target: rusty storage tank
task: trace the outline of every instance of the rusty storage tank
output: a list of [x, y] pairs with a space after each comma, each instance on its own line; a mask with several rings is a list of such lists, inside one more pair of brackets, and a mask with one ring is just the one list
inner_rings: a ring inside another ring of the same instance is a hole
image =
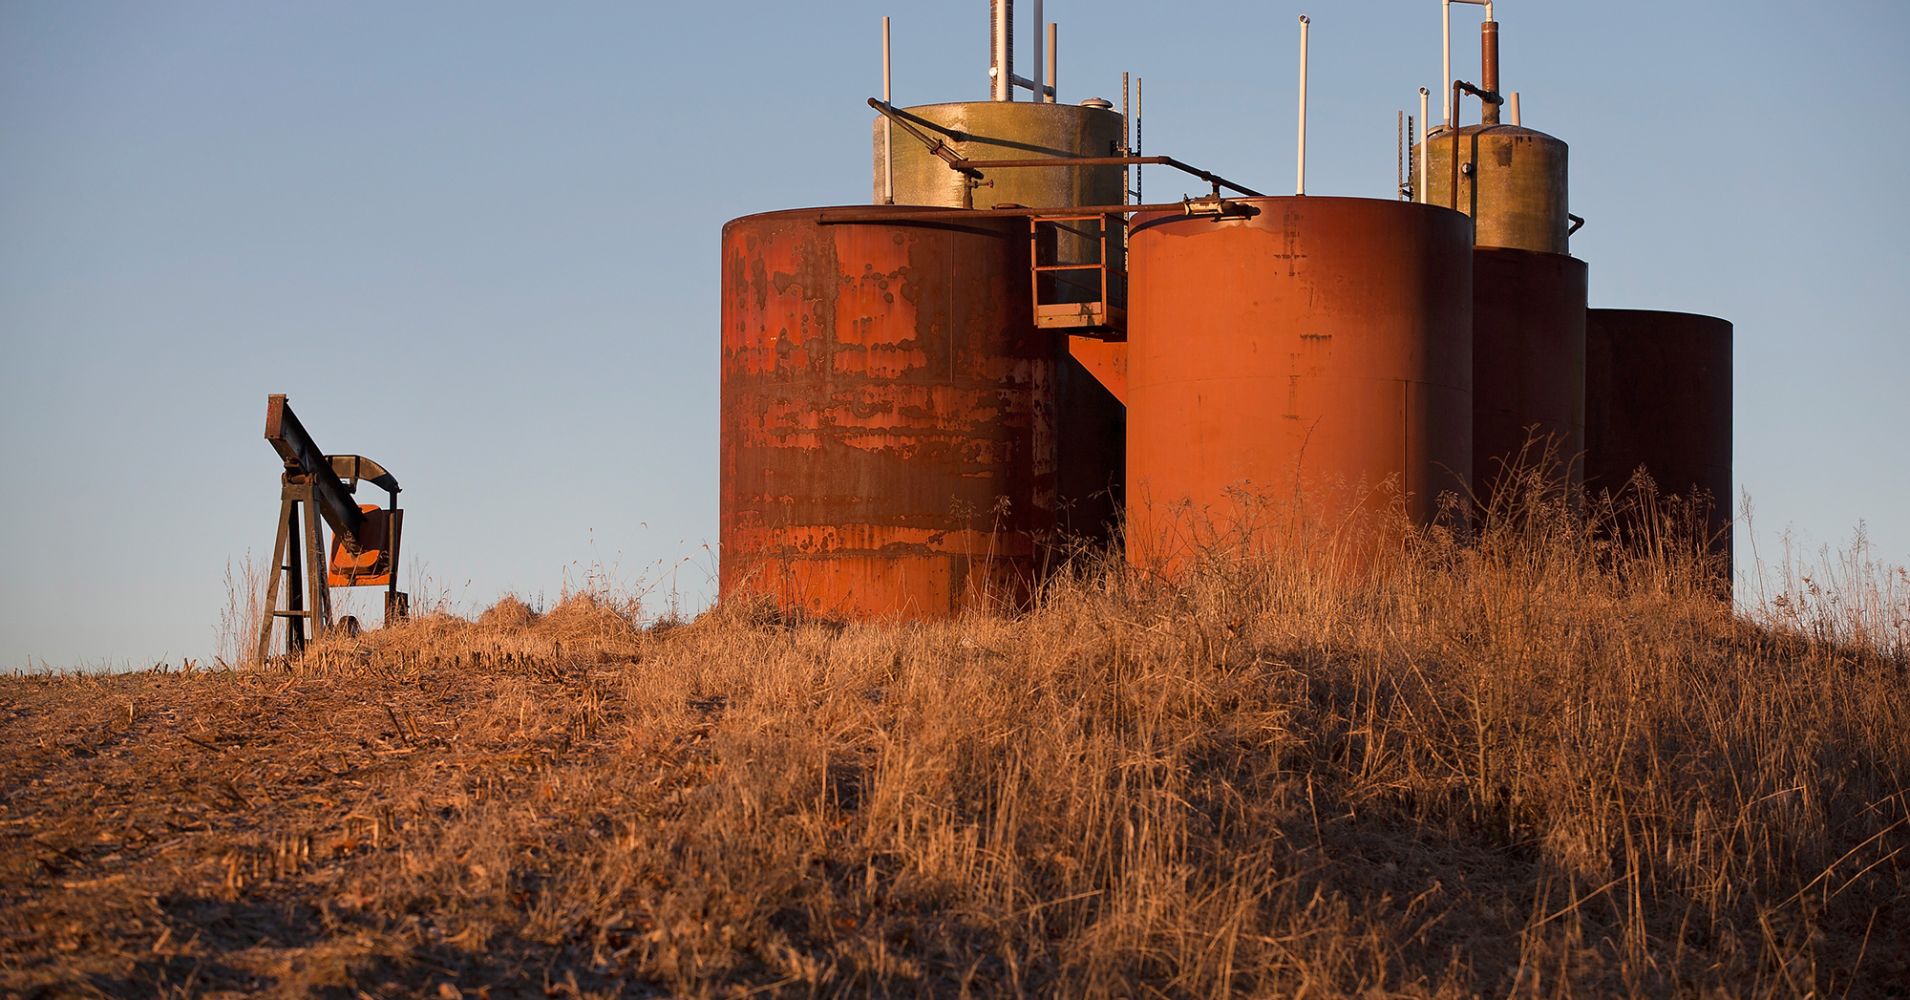
[[1586, 263], [1566, 255], [1482, 246], [1473, 255], [1473, 486], [1481, 505], [1491, 505], [1493, 487], [1514, 468], [1540, 474], [1558, 485], [1576, 485], [1580, 480], [1584, 447], [1587, 282]]
[[[1088, 338], [1057, 332], [1050, 335], [1057, 358], [1054, 390], [1061, 447], [1057, 457], [1057, 512], [1061, 528], [1094, 542], [1111, 539], [1121, 500], [1125, 444], [1125, 411], [1121, 402], [1078, 358], [1096, 362], [1121, 348]], [[1048, 208], [1120, 205], [1124, 200], [1126, 170], [1118, 165], [982, 169], [982, 185], [969, 190], [966, 178], [905, 130], [878, 113], [873, 124], [873, 196], [880, 205], [889, 178], [883, 137], [889, 137], [895, 203], [983, 209], [1009, 205]], [[1123, 142], [1124, 118], [1102, 100], [1077, 104], [1013, 101], [975, 101], [932, 104], [896, 109], [909, 124], [967, 160], [1061, 159], [1118, 156]], [[1116, 302], [1125, 298], [1124, 265], [1117, 227], [1105, 241], [1053, 231], [1052, 263], [1087, 263], [1105, 257], [1112, 267]], [[1043, 290], [1044, 302], [1085, 301], [1086, 291], [1074, 296], [1065, 288]], [[1092, 224], [1074, 223], [1077, 234]]]
[[1719, 552], [1729, 555], [1732, 512], [1732, 324], [1719, 318], [1685, 313], [1614, 309], [1590, 309], [1587, 322], [1586, 444], [1585, 477], [1588, 491], [1619, 493], [1642, 466], [1662, 493], [1689, 497], [1701, 493], [1710, 500], [1707, 528]]
[[1373, 508], [1400, 510], [1419, 523], [1434, 519], [1441, 492], [1465, 493], [1472, 465], [1472, 229], [1464, 215], [1435, 206], [1369, 199], [1293, 197], [1240, 199], [1256, 214], [1240, 220], [1161, 215], [1139, 219], [1129, 235], [1132, 276], [1128, 379], [1128, 557], [1138, 564], [1173, 569], [1208, 530], [1221, 535], [1247, 527], [1238, 513], [1244, 490], [1269, 505], [1336, 521]]
[[[1037, 540], [1053, 525], [1053, 339], [1032, 327], [1025, 220], [978, 219], [824, 224], [821, 209], [771, 212], [732, 220], [723, 229], [721, 371], [720, 596], [768, 595], [784, 608], [845, 617], [937, 617], [985, 603], [1023, 599], [1035, 573]], [[888, 211], [860, 208], [859, 217], [880, 219]]]
[[1474, 218], [1476, 229], [1475, 242], [1481, 246], [1506, 247], [1558, 254], [1569, 253], [1568, 144], [1543, 132], [1514, 125], [1484, 124], [1433, 130], [1418, 147], [1418, 156], [1427, 158], [1425, 166], [1426, 189], [1420, 201], [1456, 209]]

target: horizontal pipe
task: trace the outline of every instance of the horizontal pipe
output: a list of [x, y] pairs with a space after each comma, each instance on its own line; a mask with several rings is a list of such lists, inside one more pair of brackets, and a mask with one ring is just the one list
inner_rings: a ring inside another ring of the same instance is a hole
[[894, 123], [901, 126], [906, 132], [926, 146], [931, 154], [941, 158], [953, 169], [972, 176], [974, 171], [966, 166], [966, 160], [944, 141], [929, 135], [913, 125], [906, 117], [887, 102], [871, 97], [866, 103]]
[[1142, 165], [1165, 165], [1180, 170], [1198, 178], [1250, 197], [1266, 197], [1262, 193], [1243, 187], [1216, 175], [1168, 156], [1109, 156], [1105, 157], [1067, 157], [1032, 159], [964, 160], [961, 165], [973, 169], [1008, 168], [1042, 168], [1084, 166]]
[[914, 127], [903, 114], [884, 101], [871, 97], [867, 102], [869, 106], [898, 124], [956, 171], [968, 174], [984, 169], [1039, 168], [1151, 164], [1169, 166], [1201, 179], [1219, 188], [1225, 188], [1249, 197], [1265, 197], [1262, 193], [1237, 184], [1215, 174], [1167, 156], [1149, 157], [1068, 157], [1013, 159], [973, 160], [963, 157], [945, 142]]
[[1044, 98], [1052, 98], [1054, 88], [1045, 86], [1019, 74], [1013, 74], [1012, 79], [1014, 85], [1033, 92], [1036, 96], [1038, 101]]
[[1124, 215], [1136, 213], [1173, 212], [1189, 216], [1216, 215], [1248, 215], [1254, 209], [1228, 200], [1191, 199], [1186, 201], [1147, 205], [1063, 206], [1042, 208], [1030, 207], [1001, 207], [989, 209], [931, 208], [900, 210], [876, 210], [863, 208], [826, 209], [819, 212], [818, 222], [825, 225], [919, 221], [927, 222], [987, 219]]

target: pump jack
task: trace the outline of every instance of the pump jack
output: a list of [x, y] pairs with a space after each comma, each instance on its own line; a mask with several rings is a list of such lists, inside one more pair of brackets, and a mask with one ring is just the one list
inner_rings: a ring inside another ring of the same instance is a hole
[[[306, 623], [310, 624], [310, 641], [318, 641], [332, 626], [329, 587], [385, 586], [385, 621], [400, 621], [408, 615], [408, 595], [395, 589], [403, 511], [396, 506], [399, 483], [382, 465], [360, 455], [324, 455], [292, 411], [284, 394], [269, 394], [264, 437], [284, 461], [277, 534], [258, 641], [258, 661], [263, 664], [270, 656], [274, 622], [283, 617], [287, 623], [285, 653], [289, 656], [302, 652], [307, 642]], [[388, 491], [388, 506], [357, 505], [352, 496], [361, 480]], [[332, 529], [333, 538], [328, 562], [320, 519]], [[278, 608], [281, 584], [285, 587], [285, 608]], [[355, 620], [347, 618], [343, 624], [355, 631]]]

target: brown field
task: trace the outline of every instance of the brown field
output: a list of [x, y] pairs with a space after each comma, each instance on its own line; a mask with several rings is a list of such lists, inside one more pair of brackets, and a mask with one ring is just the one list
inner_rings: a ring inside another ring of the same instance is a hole
[[1829, 594], [1803, 579], [1746, 616], [1708, 594], [1699, 559], [1643, 537], [1626, 555], [1594, 540], [1569, 516], [1509, 519], [1473, 546], [1425, 536], [1374, 576], [1346, 582], [1304, 559], [1215, 557], [1175, 587], [1110, 565], [1079, 566], [1028, 613], [911, 626], [795, 623], [732, 607], [675, 627], [637, 628], [634, 609], [604, 596], [575, 595], [543, 615], [508, 600], [474, 622], [440, 614], [327, 645], [288, 667], [0, 678], [0, 995], [677, 996], [809, 995], [1260, 996], [1905, 996], [1910, 979], [1910, 611], [1895, 590]]

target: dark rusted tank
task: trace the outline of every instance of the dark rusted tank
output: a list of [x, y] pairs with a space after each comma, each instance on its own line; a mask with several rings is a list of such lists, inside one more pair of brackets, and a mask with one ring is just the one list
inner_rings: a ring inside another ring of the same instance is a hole
[[1059, 347], [1031, 324], [1026, 222], [1012, 219], [824, 224], [814, 209], [767, 213], [733, 220], [724, 227], [721, 384], [720, 596], [767, 595], [785, 609], [842, 617], [938, 617], [972, 606], [1025, 600], [1035, 575], [1038, 542], [1053, 526], [1055, 441], [1052, 390]]
[[1584, 448], [1587, 272], [1585, 262], [1560, 254], [1483, 247], [1474, 251], [1473, 290], [1473, 485], [1482, 504], [1491, 505], [1494, 486], [1513, 471], [1539, 474], [1558, 486], [1579, 482]]
[[1585, 478], [1588, 491], [1619, 493], [1642, 467], [1662, 494], [1707, 498], [1710, 512], [1705, 524], [1719, 552], [1729, 555], [1734, 498], [1732, 479], [1732, 324], [1719, 318], [1685, 313], [1613, 309], [1590, 309], [1587, 322], [1586, 443]]
[[1326, 525], [1353, 523], [1362, 512], [1431, 521], [1441, 493], [1465, 494], [1472, 469], [1472, 225], [1462, 214], [1436, 206], [1368, 199], [1298, 197], [1243, 199], [1253, 217], [1221, 220], [1164, 215], [1140, 219], [1130, 237], [1131, 283], [1128, 375], [1128, 556], [1138, 564], [1172, 569], [1209, 541], [1259, 531], [1258, 518], [1297, 514]]

